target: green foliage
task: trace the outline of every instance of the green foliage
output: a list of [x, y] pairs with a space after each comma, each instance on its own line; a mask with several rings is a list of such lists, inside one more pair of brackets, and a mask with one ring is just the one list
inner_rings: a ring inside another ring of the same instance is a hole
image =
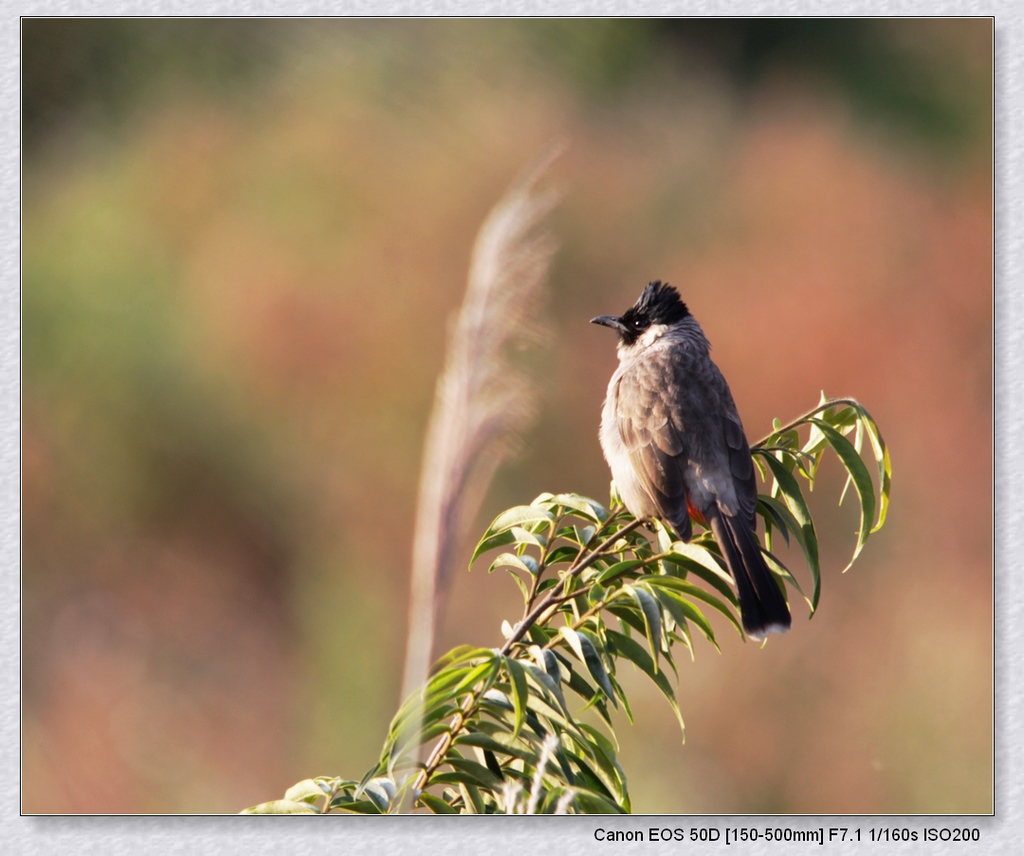
[[[655, 522], [650, 538], [620, 503], [610, 509], [577, 494], [542, 494], [531, 503], [502, 512], [485, 532], [470, 562], [492, 549], [507, 547], [488, 567], [508, 572], [524, 594], [523, 618], [513, 626], [504, 624], [505, 643], [494, 649], [460, 646], [441, 657], [424, 689], [410, 697], [394, 717], [378, 763], [360, 782], [324, 777], [299, 782], [279, 800], [247, 809], [251, 813], [386, 813], [419, 806], [436, 813], [618, 813], [631, 811], [626, 776], [618, 761], [612, 708], [621, 708], [631, 721], [629, 702], [616, 674], [627, 663], [647, 675], [665, 698], [686, 735], [673, 687], [679, 646], [693, 657], [697, 636], [719, 647], [710, 616], [717, 614], [744, 639], [730, 578], [710, 531], [697, 532], [689, 544], [671, 540], [670, 532]], [[854, 400], [825, 400], [789, 425], [779, 425], [752, 450], [768, 492], [760, 497], [758, 512], [765, 520], [766, 559], [782, 581], [801, 591], [791, 573], [770, 550], [775, 535], [795, 539], [810, 569], [813, 593], [806, 599], [812, 615], [819, 601], [821, 572], [816, 531], [800, 483], [812, 486], [826, 451], [833, 450], [859, 500], [860, 523], [851, 565], [869, 536], [885, 523], [891, 486], [891, 465], [884, 441], [869, 413]], [[866, 436], [876, 468], [875, 482], [861, 457]], [[420, 750], [430, 748], [425, 761], [419, 761]]]

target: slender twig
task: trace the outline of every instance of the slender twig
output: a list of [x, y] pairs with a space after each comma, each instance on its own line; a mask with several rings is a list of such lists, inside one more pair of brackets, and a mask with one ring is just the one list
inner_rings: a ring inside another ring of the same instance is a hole
[[[592, 617], [597, 614], [607, 606], [610, 600], [602, 600], [595, 604], [570, 625], [573, 630], [577, 630], [581, 627]], [[543, 647], [543, 649], [551, 649], [560, 641], [557, 635], [551, 638]]]
[[[599, 584], [594, 582], [588, 584], [581, 588], [554, 598], [549, 605], [552, 609], [586, 594]], [[595, 604], [572, 623], [571, 627], [576, 630], [585, 623], [585, 621], [605, 608], [611, 599], [604, 599]], [[644, 560], [630, 571], [640, 570], [665, 559], [668, 553], [659, 553]], [[551, 616], [549, 615], [540, 615], [535, 623], [543, 625]], [[558, 642], [557, 636], [553, 638], [542, 647], [548, 649]], [[521, 639], [514, 644], [521, 644]]]
[[[529, 594], [525, 606], [525, 611], [528, 612], [532, 605], [536, 597], [541, 577], [541, 573], [539, 572], [532, 575]], [[543, 568], [543, 562], [538, 566]]]
[[326, 794], [326, 801], [324, 805], [323, 812], [325, 814], [329, 812], [333, 801], [341, 789], [341, 784], [340, 780], [336, 780], [332, 786], [330, 791]]
[[444, 757], [456, 734], [462, 727], [478, 700], [479, 694], [475, 691], [469, 695], [463, 703], [462, 709], [456, 713], [451, 724], [449, 731], [443, 735], [418, 774], [412, 790], [413, 794], [422, 789]]
[[842, 398], [838, 399], [831, 399], [824, 402], [783, 426], [777, 429], [773, 429], [770, 433], [753, 445], [752, 448], [761, 448], [773, 435], [783, 433], [802, 424], [808, 419], [818, 413], [831, 407], [839, 405], [844, 405], [852, 407], [860, 407], [859, 402], [851, 398]]
[[[562, 577], [562, 589], [573, 578], [577, 576], [599, 558], [609, 546], [643, 524], [644, 519], [635, 519], [621, 529], [611, 535], [596, 548], [584, 557], [578, 557], [576, 561]], [[552, 605], [559, 594], [557, 585], [521, 622], [502, 648], [501, 653], [506, 656], [511, 649], [528, 631], [548, 607]]]
[[[538, 572], [533, 575], [527, 600], [525, 607], [525, 612], [528, 613], [536, 597], [540, 581], [542, 577], [544, 567], [546, 566], [549, 555], [551, 545], [555, 539], [550, 537], [542, 548], [538, 562]], [[553, 524], [552, 531], [555, 528]]]

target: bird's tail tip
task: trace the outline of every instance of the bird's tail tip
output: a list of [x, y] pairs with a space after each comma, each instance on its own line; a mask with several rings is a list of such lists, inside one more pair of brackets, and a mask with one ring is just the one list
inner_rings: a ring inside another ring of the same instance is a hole
[[751, 627], [744, 621], [744, 629], [748, 637], [753, 640], [760, 642], [766, 640], [770, 634], [782, 634], [788, 632], [791, 628], [791, 619], [788, 613], [784, 619], [778, 619], [755, 624]]
[[743, 628], [747, 636], [761, 642], [771, 633], [786, 633], [791, 628], [791, 614], [785, 597], [763, 557], [754, 532], [734, 518], [716, 512], [709, 522], [736, 585]]

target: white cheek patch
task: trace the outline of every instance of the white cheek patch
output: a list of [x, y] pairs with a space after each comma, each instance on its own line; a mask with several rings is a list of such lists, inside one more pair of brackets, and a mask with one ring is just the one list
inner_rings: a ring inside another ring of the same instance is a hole
[[652, 344], [664, 334], [668, 328], [667, 325], [657, 324], [648, 328], [641, 337], [637, 340], [637, 344], [642, 348], [646, 348]]
[[625, 351], [634, 354], [644, 350], [649, 347], [660, 338], [669, 329], [667, 325], [661, 324], [655, 324], [650, 327], [631, 345], [626, 345], [620, 341], [618, 347], [620, 355]]

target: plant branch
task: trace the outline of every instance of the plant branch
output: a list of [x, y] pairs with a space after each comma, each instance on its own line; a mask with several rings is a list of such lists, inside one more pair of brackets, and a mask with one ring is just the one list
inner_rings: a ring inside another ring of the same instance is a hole
[[[597, 582], [592, 582], [575, 591], [555, 597], [551, 600], [549, 608], [555, 607], [586, 594], [596, 586]], [[571, 625], [573, 629], [578, 629], [589, 618], [601, 611], [610, 603], [612, 599], [605, 599], [598, 602], [585, 612]], [[659, 553], [643, 561], [632, 570], [642, 569], [665, 559], [668, 553]], [[543, 646], [546, 650], [551, 648], [558, 642], [556, 637]], [[535, 623], [545, 623], [551, 616], [542, 614]], [[521, 645], [521, 638], [515, 644]]]
[[[638, 527], [645, 521], [641, 519], [636, 519], [607, 538], [595, 549], [576, 561], [562, 577], [562, 590], [569, 580], [577, 576], [599, 558], [610, 545]], [[555, 604], [560, 596], [557, 592], [557, 586], [524, 617], [502, 648], [500, 654], [507, 655], [513, 646], [520, 641], [546, 609]]]
[[[453, 719], [449, 731], [440, 738], [423, 767], [418, 774], [413, 786], [414, 792], [422, 789], [436, 769], [441, 763], [457, 734], [462, 728], [479, 699], [480, 691], [476, 690], [468, 695]], [[640, 519], [635, 519], [605, 539], [593, 550], [578, 557], [562, 578], [562, 590], [569, 580], [577, 576], [594, 562], [615, 542], [640, 526], [644, 521]], [[557, 604], [562, 596], [556, 593], [560, 587], [556, 586], [524, 618], [500, 650], [501, 656], [507, 656], [511, 650], [549, 607]]]
[[844, 405], [852, 407], [860, 407], [859, 402], [851, 398], [842, 398], [840, 399], [830, 399], [822, 403], [783, 426], [777, 429], [773, 429], [770, 433], [756, 443], [752, 445], [752, 448], [761, 448], [773, 435], [783, 433], [800, 425], [808, 419], [818, 413], [831, 407], [839, 405]]

